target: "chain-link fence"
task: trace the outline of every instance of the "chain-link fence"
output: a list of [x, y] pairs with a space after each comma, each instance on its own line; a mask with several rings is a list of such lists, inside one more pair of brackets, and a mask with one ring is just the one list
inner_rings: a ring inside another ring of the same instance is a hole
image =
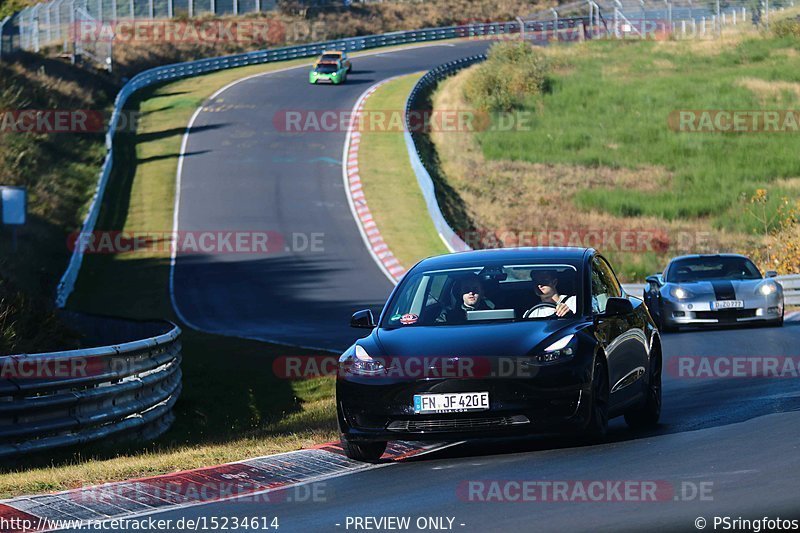
[[795, 0], [580, 0], [537, 12], [519, 20], [525, 20], [525, 29], [531, 33], [528, 39], [534, 40], [538, 37], [537, 32], [543, 32], [546, 39], [548, 30], [555, 39], [559, 33], [574, 26], [575, 19], [583, 19], [586, 23], [586, 38], [596, 38], [600, 36], [617, 38], [638, 37], [647, 38], [668, 35], [675, 38], [710, 37], [719, 35], [724, 27], [748, 24], [769, 28], [770, 15], [795, 5]]
[[[183, 20], [275, 11], [278, 0], [54, 0], [26, 8], [0, 23], [0, 57], [18, 49], [38, 52], [45, 48], [54, 48], [67, 54], [88, 56], [101, 64], [109, 64], [115, 36], [123, 25], [133, 32], [148, 31], [147, 21]], [[579, 27], [587, 38], [608, 37], [616, 38], [657, 36], [667, 34], [676, 37], [712, 37], [720, 34], [723, 27], [744, 24], [768, 26], [771, 14], [794, 5], [796, 0], [579, 0], [536, 12], [516, 20], [523, 24], [523, 36], [531, 40], [559, 38], [558, 33]], [[348, 7], [351, 0], [315, 0], [304, 4]]]

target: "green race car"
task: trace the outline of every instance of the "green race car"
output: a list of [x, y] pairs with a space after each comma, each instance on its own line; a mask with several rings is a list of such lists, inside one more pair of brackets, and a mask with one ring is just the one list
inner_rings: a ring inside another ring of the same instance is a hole
[[320, 82], [326, 82], [334, 84], [340, 84], [347, 80], [347, 68], [342, 61], [337, 61], [335, 62], [318, 62], [309, 75], [309, 82], [312, 84], [316, 84]]

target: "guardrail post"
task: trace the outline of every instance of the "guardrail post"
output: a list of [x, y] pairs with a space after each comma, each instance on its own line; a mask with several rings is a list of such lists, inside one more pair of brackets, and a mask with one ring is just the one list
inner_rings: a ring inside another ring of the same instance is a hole
[[188, 15], [190, 18], [194, 16], [194, 0], [188, 0]]
[[40, 50], [40, 41], [39, 14], [40, 4], [38, 4], [33, 7], [32, 12], [32, 25], [34, 42], [33, 43], [33, 47], [34, 51], [38, 53]]
[[0, 61], [2, 61], [3, 56], [5, 49], [6, 44], [5, 31], [6, 25], [12, 17], [8, 16], [0, 22]]
[[210, 10], [212, 14], [216, 15], [216, 4], [215, 0], [210, 0]]
[[148, 9], [149, 17], [152, 21], [155, 17], [154, 6], [154, 0], [148, 0]]
[[45, 4], [46, 22], [46, 29], [47, 43], [48, 45], [53, 41], [52, 36], [51, 25], [52, 27], [51, 18], [51, 13], [50, 9], [52, 4], [48, 3], [49, 4]]
[[168, 18], [171, 18], [170, 19], [174, 17], [174, 0], [167, 0], [167, 8]]
[[234, 15], [238, 15], [239, 11], [239, 1], [237, 0], [233, 0], [233, 13]]

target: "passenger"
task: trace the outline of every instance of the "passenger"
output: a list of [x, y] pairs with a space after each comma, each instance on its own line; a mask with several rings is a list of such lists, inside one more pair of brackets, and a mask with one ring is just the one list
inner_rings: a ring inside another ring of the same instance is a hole
[[541, 301], [523, 314], [523, 318], [541, 318], [551, 316], [554, 314], [558, 317], [563, 317], [571, 313], [575, 315], [577, 306], [577, 300], [576, 296], [561, 295], [558, 291], [558, 279], [555, 271], [533, 270], [531, 273], [531, 277], [534, 282], [534, 290]]
[[479, 277], [473, 275], [466, 278], [458, 280], [454, 283], [453, 292], [454, 302], [452, 306], [444, 309], [436, 319], [437, 323], [459, 324], [467, 322], [467, 311], [484, 310], [490, 309], [485, 300], [483, 286]]

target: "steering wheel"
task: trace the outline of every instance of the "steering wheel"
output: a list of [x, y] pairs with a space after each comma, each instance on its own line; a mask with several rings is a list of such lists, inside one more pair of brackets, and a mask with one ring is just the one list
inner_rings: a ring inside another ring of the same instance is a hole
[[551, 318], [557, 316], [555, 312], [556, 307], [556, 303], [547, 302], [546, 302], [535, 305], [535, 306], [524, 313], [523, 318], [530, 318], [531, 315], [538, 310], [547, 308], [552, 309], [552, 313], [543, 317], [536, 317], [539, 318]]

